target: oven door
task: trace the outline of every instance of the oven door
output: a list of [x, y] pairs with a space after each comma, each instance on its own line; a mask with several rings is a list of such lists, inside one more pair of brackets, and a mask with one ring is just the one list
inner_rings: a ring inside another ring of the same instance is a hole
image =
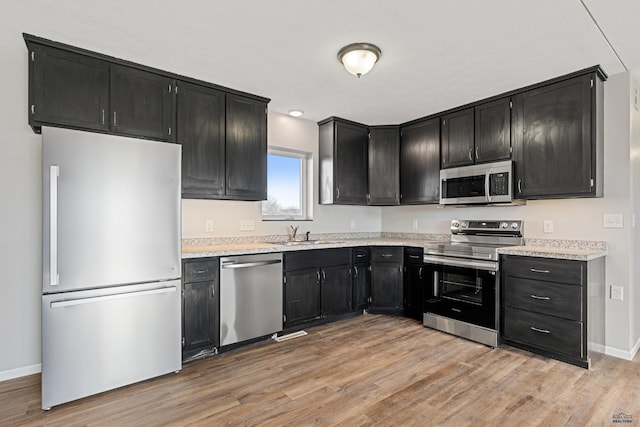
[[435, 256], [424, 256], [428, 275], [428, 281], [424, 307], [425, 313], [431, 313], [491, 329], [497, 330], [497, 306], [498, 262], [492, 262]]

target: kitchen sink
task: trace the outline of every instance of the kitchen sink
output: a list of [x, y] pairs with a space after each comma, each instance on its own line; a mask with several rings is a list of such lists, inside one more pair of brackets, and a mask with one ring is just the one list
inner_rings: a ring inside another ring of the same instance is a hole
[[332, 240], [305, 240], [303, 241], [297, 241], [275, 242], [269, 242], [275, 245], [292, 246], [307, 246], [311, 245], [330, 244], [337, 244], [344, 243], [344, 241]]

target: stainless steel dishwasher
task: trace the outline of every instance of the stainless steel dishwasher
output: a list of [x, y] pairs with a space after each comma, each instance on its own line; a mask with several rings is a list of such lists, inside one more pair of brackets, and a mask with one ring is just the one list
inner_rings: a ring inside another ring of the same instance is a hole
[[272, 334], [282, 330], [283, 314], [282, 253], [265, 254], [234, 256], [221, 258], [220, 265], [220, 345], [223, 346]]

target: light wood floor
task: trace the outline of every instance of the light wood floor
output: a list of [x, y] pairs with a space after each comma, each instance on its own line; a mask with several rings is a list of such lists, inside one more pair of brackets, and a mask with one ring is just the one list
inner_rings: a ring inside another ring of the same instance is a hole
[[307, 336], [280, 343], [270, 342], [261, 343], [188, 364], [180, 372], [56, 407], [47, 413], [40, 410], [40, 375], [34, 375], [0, 383], [0, 425], [265, 425], [270, 426], [335, 425], [356, 426], [360, 425], [543, 426], [614, 425], [612, 418], [622, 412], [632, 416], [633, 425], [640, 425], [640, 359], [630, 362], [606, 356], [589, 371], [508, 347], [494, 349], [422, 327], [417, 321], [387, 316], [366, 315], [310, 329]]

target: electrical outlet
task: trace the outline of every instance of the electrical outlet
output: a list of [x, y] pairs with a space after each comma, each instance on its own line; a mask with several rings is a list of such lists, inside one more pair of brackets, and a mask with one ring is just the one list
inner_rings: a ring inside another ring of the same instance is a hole
[[205, 231], [208, 232], [213, 232], [213, 221], [209, 219], [205, 221]]
[[240, 231], [251, 231], [255, 230], [255, 224], [254, 220], [241, 220], [240, 223]]
[[357, 221], [354, 219], [353, 218], [350, 222], [350, 229], [356, 229], [357, 225]]
[[623, 301], [623, 287], [621, 286], [615, 285], [611, 285], [611, 299], [614, 300]]
[[606, 228], [623, 228], [623, 214], [603, 214], [603, 227]]
[[417, 230], [418, 228], [418, 221], [417, 219], [413, 219], [412, 222], [412, 229]]
[[554, 225], [552, 220], [544, 220], [543, 223], [543, 229], [544, 233], [553, 233], [554, 229]]

